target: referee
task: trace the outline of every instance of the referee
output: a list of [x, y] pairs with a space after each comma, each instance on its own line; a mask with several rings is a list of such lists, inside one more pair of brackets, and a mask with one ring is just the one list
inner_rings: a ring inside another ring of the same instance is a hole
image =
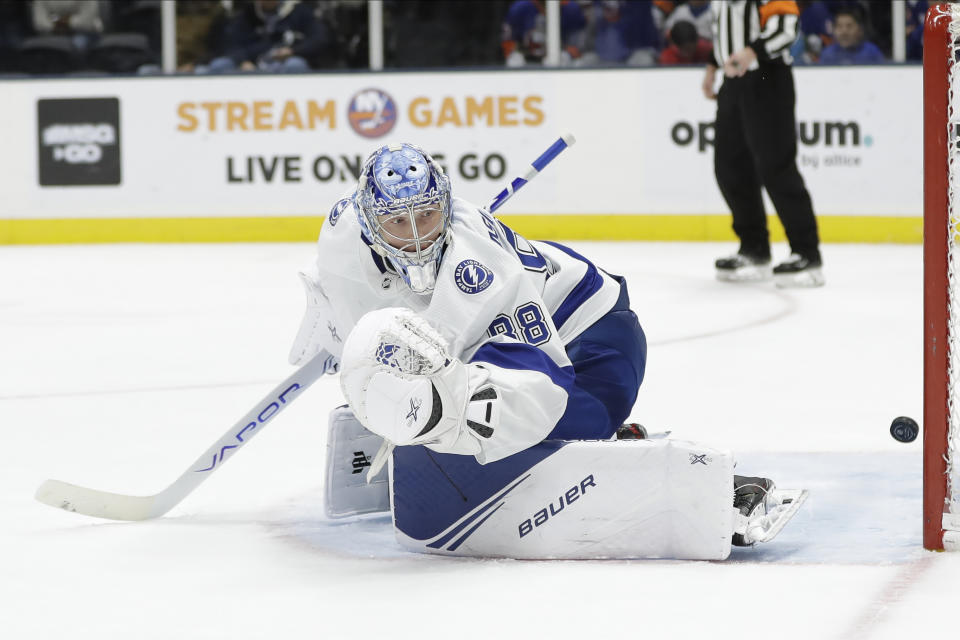
[[[796, 38], [799, 10], [796, 1], [770, 0], [713, 0], [712, 7], [715, 19], [712, 58], [708, 64], [702, 87], [705, 97], [717, 100], [714, 166], [718, 185], [733, 217], [733, 229], [740, 241], [738, 253], [715, 262], [718, 279], [726, 281], [750, 281], [770, 278], [771, 259], [769, 235], [761, 188], [766, 188], [785, 230], [792, 254], [771, 270], [777, 286], [820, 286], [824, 284], [817, 226], [810, 197], [796, 164], [795, 90], [789, 49]], [[716, 73], [722, 67], [724, 77], [719, 93], [714, 93]]]

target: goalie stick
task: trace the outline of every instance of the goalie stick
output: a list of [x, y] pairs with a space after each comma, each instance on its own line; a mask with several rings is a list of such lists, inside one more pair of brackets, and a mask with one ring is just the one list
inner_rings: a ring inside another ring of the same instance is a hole
[[559, 138], [545, 151], [536, 159], [532, 162], [527, 172], [521, 176], [515, 177], [493, 200], [487, 209], [491, 214], [498, 209], [518, 190], [534, 178], [562, 151], [575, 143], [575, 137], [570, 133], [565, 133]]
[[[171, 484], [159, 493], [147, 496], [133, 496], [87, 488], [52, 479], [47, 480], [36, 490], [35, 499], [45, 504], [69, 511], [107, 519], [131, 521], [152, 519], [162, 516], [179, 503], [225, 462], [226, 458], [234, 453], [254, 436], [305, 390], [335, 365], [335, 360], [328, 352], [321, 351], [270, 392], [211, 446]], [[514, 178], [508, 186], [495, 197], [487, 210], [492, 213], [525, 184], [531, 180], [561, 152], [576, 141], [571, 134], [564, 134], [532, 163], [530, 169], [521, 177]]]
[[96, 517], [118, 520], [144, 520], [162, 516], [189, 494], [225, 462], [226, 458], [245, 444], [307, 388], [334, 366], [334, 357], [322, 350], [269, 393], [212, 445], [169, 486], [158, 494], [147, 496], [133, 496], [90, 489], [51, 479], [44, 482], [37, 490], [35, 498], [44, 504]]

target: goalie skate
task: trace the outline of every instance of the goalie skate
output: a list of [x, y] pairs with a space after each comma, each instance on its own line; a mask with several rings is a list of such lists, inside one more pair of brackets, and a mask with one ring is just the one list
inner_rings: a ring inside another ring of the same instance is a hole
[[660, 432], [650, 432], [644, 425], [637, 423], [624, 423], [618, 429], [615, 435], [615, 440], [628, 440], [643, 439], [647, 440], [658, 439], [666, 439], [672, 432], [668, 430]]
[[752, 495], [743, 495], [744, 485], [736, 487], [734, 534], [733, 541], [734, 546], [751, 546], [757, 543], [769, 542], [778, 534], [796, 513], [807, 498], [808, 494], [807, 490], [787, 489], [776, 489], [773, 482], [764, 478], [747, 478], [736, 476], [737, 481], [750, 481], [750, 485], [758, 490]]

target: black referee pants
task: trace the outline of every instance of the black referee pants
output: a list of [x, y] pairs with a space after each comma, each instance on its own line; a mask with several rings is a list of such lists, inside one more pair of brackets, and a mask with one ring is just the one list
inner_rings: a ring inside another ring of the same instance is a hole
[[740, 252], [760, 257], [770, 257], [770, 246], [768, 229], [760, 187], [765, 187], [785, 230], [792, 252], [820, 261], [818, 231], [810, 197], [796, 164], [797, 145], [795, 111], [795, 92], [792, 68], [782, 64], [761, 64], [760, 69], [751, 71], [739, 78], [725, 78], [719, 92], [715, 128], [715, 174], [720, 189], [733, 217], [733, 229], [740, 240]]

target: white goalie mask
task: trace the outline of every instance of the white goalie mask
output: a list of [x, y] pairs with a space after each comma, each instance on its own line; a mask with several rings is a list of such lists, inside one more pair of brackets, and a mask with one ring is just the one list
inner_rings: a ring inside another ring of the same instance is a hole
[[449, 179], [437, 163], [418, 147], [404, 143], [381, 147], [369, 157], [362, 168], [355, 197], [356, 210], [363, 235], [375, 251], [390, 262], [413, 292], [425, 295], [433, 291], [451, 217], [451, 200]]

